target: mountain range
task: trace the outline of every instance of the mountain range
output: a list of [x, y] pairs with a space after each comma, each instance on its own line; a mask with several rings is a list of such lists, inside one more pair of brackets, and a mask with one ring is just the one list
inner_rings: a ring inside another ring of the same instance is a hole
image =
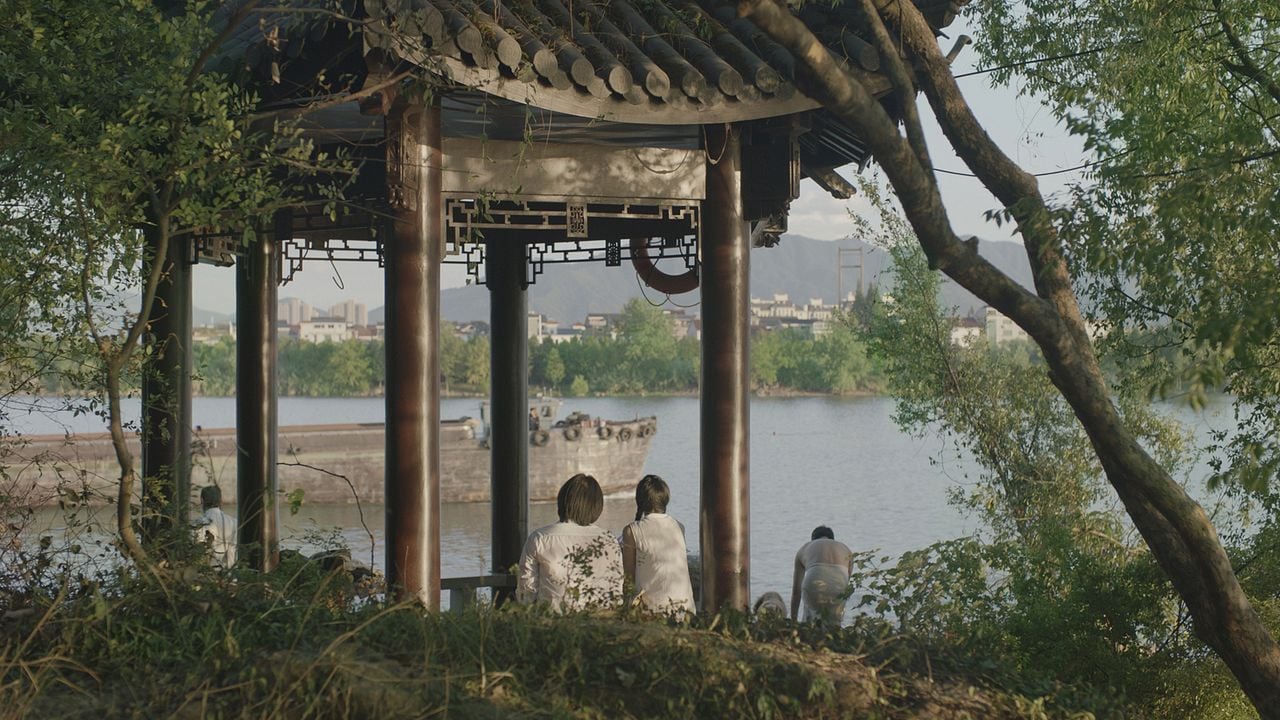
[[[828, 241], [788, 234], [773, 248], [756, 248], [751, 251], [750, 295], [765, 298], [786, 293], [793, 302], [804, 303], [815, 297], [833, 305], [837, 299], [837, 248], [861, 249], [861, 273], [864, 287], [884, 284], [889, 258], [886, 250], [856, 240]], [[629, 264], [614, 268], [593, 264], [548, 265], [529, 290], [529, 309], [561, 322], [581, 322], [588, 312], [619, 312], [628, 300], [644, 295], [657, 304], [669, 299], [664, 295], [641, 284]], [[489, 319], [489, 293], [482, 284], [442, 291], [442, 318], [448, 321], [460, 322]], [[1023, 246], [1018, 243], [979, 241], [979, 253], [1022, 285], [1030, 287], [1033, 281]], [[980, 311], [986, 304], [945, 278], [942, 291], [944, 304], [963, 316]], [[669, 298], [672, 305], [689, 307], [690, 314], [698, 314], [699, 293], [694, 292]], [[839, 281], [845, 294], [858, 287], [859, 268], [846, 266]], [[369, 311], [370, 323], [383, 320], [383, 307]], [[846, 253], [843, 265], [857, 265], [859, 261], [856, 255]]]
[[198, 308], [193, 308], [193, 327], [209, 327], [226, 326], [234, 321], [234, 316], [230, 314]]
[[[829, 241], [785, 234], [779, 244], [771, 248], [756, 248], [751, 251], [750, 295], [764, 298], [786, 293], [794, 303], [803, 304], [811, 298], [819, 298], [832, 305], [838, 297], [837, 265], [844, 264], [839, 282], [846, 294], [858, 287], [860, 273], [864, 287], [886, 284], [889, 255], [884, 249], [855, 240]], [[628, 300], [643, 295], [655, 302], [687, 307], [690, 314], [698, 314], [699, 295], [697, 291], [669, 298], [641, 284], [629, 264], [610, 268], [598, 264], [547, 265], [529, 289], [529, 309], [561, 322], [581, 322], [588, 312], [618, 313]], [[451, 322], [489, 321], [489, 292], [482, 284], [443, 290], [442, 294], [442, 318]], [[1023, 246], [1013, 242], [979, 241], [979, 253], [1022, 285], [1030, 287], [1033, 281]], [[943, 281], [943, 302], [961, 316], [979, 312], [986, 304], [948, 280]], [[232, 315], [195, 309], [195, 325], [225, 324], [233, 320]], [[369, 323], [374, 324], [384, 321], [384, 308], [378, 307], [369, 310]], [[837, 247], [855, 251], [844, 255], [843, 264], [837, 258]], [[861, 258], [854, 254], [861, 248]]]

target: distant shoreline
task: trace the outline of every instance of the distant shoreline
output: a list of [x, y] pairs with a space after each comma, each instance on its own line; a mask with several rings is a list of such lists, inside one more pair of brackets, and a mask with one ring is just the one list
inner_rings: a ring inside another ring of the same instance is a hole
[[[755, 397], [877, 397], [885, 394], [871, 389], [858, 389], [848, 392], [821, 392], [782, 387], [752, 389], [751, 394]], [[562, 395], [556, 392], [531, 392], [530, 397], [541, 395], [569, 400], [579, 397], [699, 397], [695, 388], [689, 391], [675, 392], [614, 392], [590, 393], [590, 395]], [[275, 397], [309, 397], [327, 400], [356, 400], [363, 397], [388, 397], [381, 392], [364, 395], [286, 395], [282, 393]], [[60, 392], [23, 393], [23, 397], [56, 397], [68, 400], [87, 400], [92, 396]], [[475, 392], [449, 391], [440, 393], [440, 397], [450, 400], [469, 397], [488, 397], [489, 393]], [[192, 392], [191, 397], [230, 398], [237, 397], [233, 395], [207, 395], [201, 392]], [[123, 393], [125, 398], [138, 397], [138, 390]]]
[[[786, 388], [765, 388], [751, 391], [751, 396], [756, 397], [787, 398], [792, 397], [877, 397], [885, 393], [871, 390], [860, 390], [838, 393], [798, 390]], [[675, 392], [605, 393], [573, 396], [556, 393], [530, 393], [531, 398], [541, 395], [568, 400], [584, 398], [626, 398], [699, 397], [699, 392], [695, 390]], [[385, 393], [333, 396], [289, 395], [282, 394], [277, 397], [302, 398], [335, 399], [384, 398]], [[446, 399], [487, 398], [488, 393], [451, 391], [441, 393], [441, 397]], [[234, 399], [235, 395], [208, 395], [194, 392], [193, 397]]]
[[[753, 389], [750, 394], [754, 397], [783, 398], [829, 397], [874, 397], [885, 396], [884, 392], [865, 389], [839, 393], [799, 390], [781, 387]], [[538, 389], [530, 394], [531, 398], [541, 395], [559, 398], [566, 401], [581, 398], [625, 398], [698, 397], [700, 393], [696, 390], [669, 392], [610, 393], [593, 393], [583, 396], [572, 396]], [[279, 394], [278, 398], [345, 399], [384, 398], [385, 392], [347, 395], [313, 395]], [[20, 397], [76, 399], [88, 399], [93, 395], [62, 392], [48, 392], [42, 391], [23, 395]], [[441, 391], [441, 399], [487, 398], [489, 393], [470, 391]], [[193, 392], [192, 398], [234, 399], [237, 395], [219, 395]], [[139, 398], [139, 391], [135, 389], [124, 393], [124, 399]]]

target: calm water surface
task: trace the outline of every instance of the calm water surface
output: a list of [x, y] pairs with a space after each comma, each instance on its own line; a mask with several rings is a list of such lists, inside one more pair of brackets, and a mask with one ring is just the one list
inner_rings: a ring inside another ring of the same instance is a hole
[[[968, 481], [975, 466], [950, 452], [936, 437], [915, 438], [902, 433], [892, 421], [893, 401], [886, 398], [753, 398], [751, 405], [751, 596], [772, 590], [789, 597], [794, 554], [817, 524], [830, 525], [838, 538], [854, 549], [878, 549], [892, 555], [965, 534], [972, 524], [947, 502], [948, 491]], [[566, 400], [563, 408], [618, 419], [655, 415], [659, 425], [644, 472], [660, 474], [672, 488], [669, 513], [685, 524], [688, 547], [696, 552], [698, 541], [698, 398], [673, 398], [595, 398]], [[284, 545], [307, 550], [326, 536], [340, 535], [357, 557], [382, 567], [383, 506], [305, 506], [296, 517], [283, 513]], [[453, 504], [442, 507], [442, 560], [444, 576], [481, 574], [489, 568], [489, 513], [488, 504]], [[382, 398], [332, 399], [282, 398], [279, 403], [280, 424], [383, 421], [384, 405]], [[212, 428], [234, 426], [234, 398], [196, 398], [193, 413], [194, 423]], [[35, 415], [11, 419], [27, 432], [96, 431], [103, 427], [92, 418], [51, 418]], [[609, 498], [599, 524], [618, 533], [634, 516], [633, 497]], [[1199, 434], [1231, 417], [1225, 405], [1194, 416], [1183, 412]], [[442, 403], [443, 418], [479, 414], [479, 400], [449, 399]], [[555, 503], [536, 503], [530, 509], [531, 528], [555, 521]], [[55, 513], [46, 513], [43, 520], [53, 526], [61, 524]]]

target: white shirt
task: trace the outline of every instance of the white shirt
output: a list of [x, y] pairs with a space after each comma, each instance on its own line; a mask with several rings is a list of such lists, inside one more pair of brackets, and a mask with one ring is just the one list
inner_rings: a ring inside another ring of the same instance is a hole
[[692, 588], [689, 574], [687, 552], [683, 525], [664, 513], [648, 513], [644, 518], [627, 525], [636, 547], [635, 570], [635, 587], [646, 609], [662, 612], [695, 612]]
[[612, 606], [621, 598], [623, 573], [620, 547], [615, 538], [605, 530], [593, 524], [584, 526], [571, 522], [559, 522], [534, 531], [527, 540], [520, 559], [517, 598], [522, 603], [544, 602], [556, 609], [579, 609], [590, 606]]
[[202, 516], [195, 521], [196, 541], [209, 546], [211, 561], [215, 566], [230, 568], [236, 563], [236, 540], [237, 525], [235, 517], [222, 511], [219, 507], [213, 507], [206, 510]]

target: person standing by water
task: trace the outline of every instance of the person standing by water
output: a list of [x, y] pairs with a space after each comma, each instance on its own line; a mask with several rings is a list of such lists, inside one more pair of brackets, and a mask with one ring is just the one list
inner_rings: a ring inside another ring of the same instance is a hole
[[235, 541], [237, 529], [236, 518], [221, 509], [222, 494], [219, 487], [211, 485], [201, 488], [202, 516], [195, 521], [196, 540], [209, 548], [211, 563], [217, 567], [230, 568], [236, 563], [236, 546]]
[[545, 602], [557, 610], [573, 610], [617, 605], [622, 593], [622, 559], [618, 543], [610, 533], [594, 524], [603, 511], [603, 491], [594, 477], [579, 472], [564, 483], [557, 496], [558, 522], [533, 531], [527, 540], [520, 558], [516, 600], [523, 603]]
[[835, 540], [833, 530], [826, 526], [819, 526], [811, 533], [811, 541], [803, 546], [796, 555], [791, 604], [791, 620], [797, 620], [802, 599], [804, 607], [804, 620], [839, 628], [845, 609], [846, 592], [852, 568], [853, 553], [847, 546]]
[[623, 566], [626, 578], [634, 583], [639, 602], [650, 611], [674, 614], [682, 616], [696, 612], [689, 573], [686, 544], [683, 525], [665, 513], [671, 495], [668, 486], [658, 475], [646, 475], [638, 484], [636, 489], [637, 519], [625, 527], [622, 536]]

